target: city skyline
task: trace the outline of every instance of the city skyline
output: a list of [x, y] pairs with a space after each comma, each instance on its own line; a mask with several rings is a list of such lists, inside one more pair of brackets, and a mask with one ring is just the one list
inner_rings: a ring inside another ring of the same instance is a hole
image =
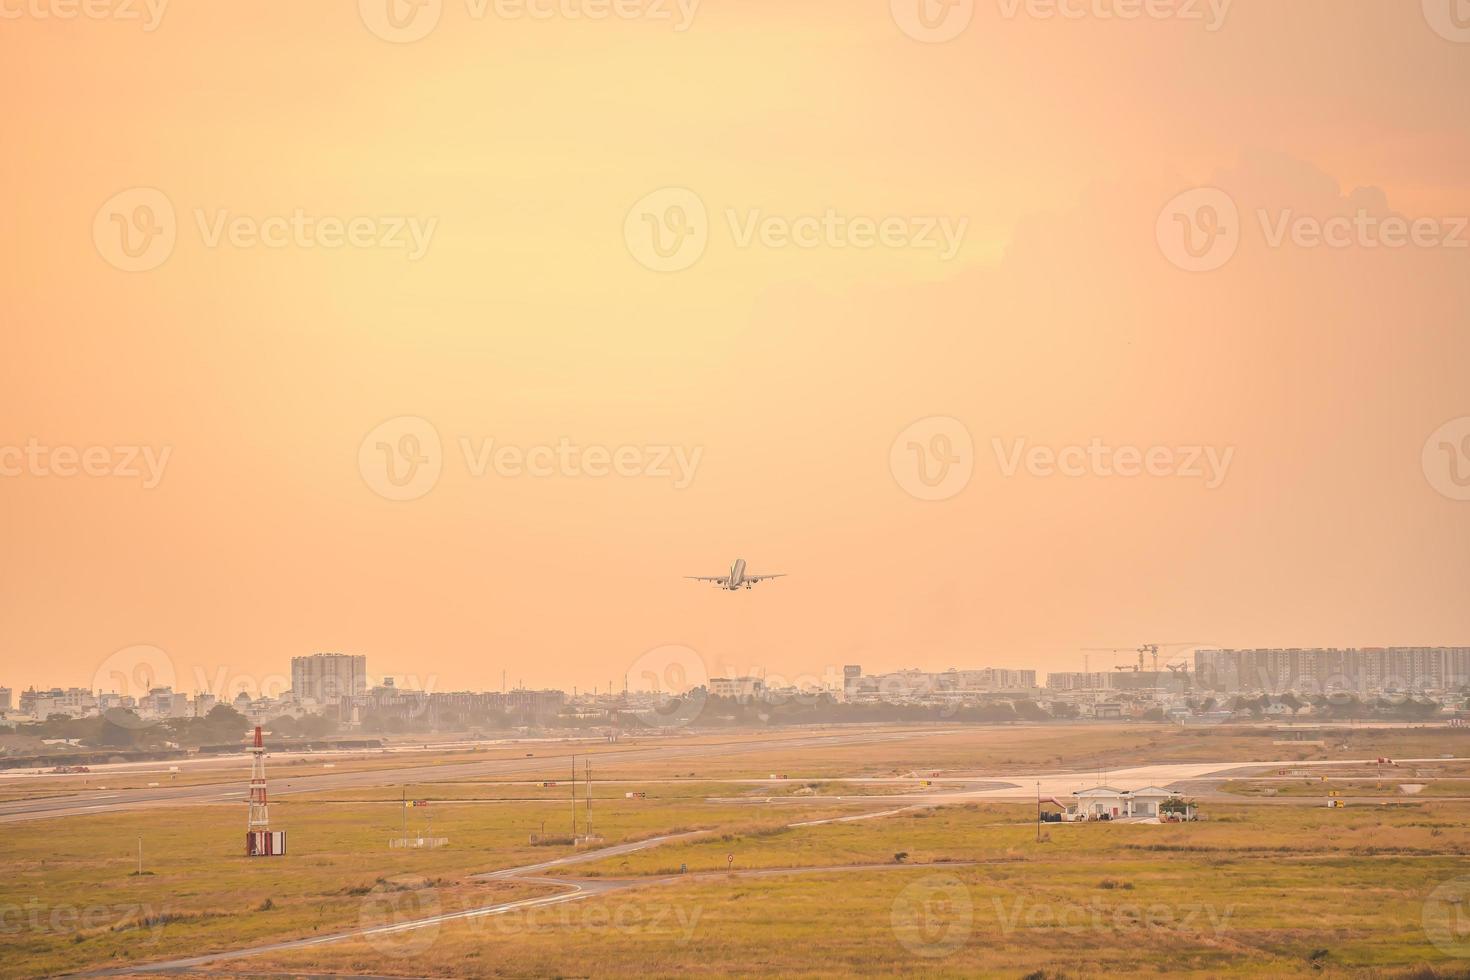
[[[1108, 657], [1114, 662], [1094, 670], [1047, 670], [1024, 664], [970, 663], [933, 667], [917, 664], [827, 664], [816, 675], [789, 675], [761, 666], [745, 669], [719, 669], [700, 662], [701, 674], [689, 673], [688, 648], [670, 648], [680, 675], [692, 689], [716, 681], [758, 679], [773, 687], [844, 692], [852, 670], [862, 671], [865, 677], [911, 673], [964, 675], [995, 672], [1031, 678], [1033, 688], [1073, 687], [1079, 678], [1106, 678], [1136, 670], [1143, 675], [1167, 677], [1166, 666], [1202, 676], [1225, 658], [1254, 658], [1244, 667], [1230, 667], [1229, 677], [1314, 678], [1315, 684], [1344, 671], [1343, 665], [1378, 657], [1385, 665], [1372, 670], [1409, 687], [1430, 678], [1470, 677], [1470, 645], [1386, 645], [1381, 646], [1229, 647], [1195, 646], [1161, 650], [1153, 660], [1151, 648], [1080, 651], [1085, 668], [1092, 657]], [[152, 686], [190, 695], [205, 694], [225, 701], [238, 695], [272, 698], [287, 694], [320, 702], [344, 695], [327, 692], [319, 675], [306, 673], [306, 665], [328, 659], [354, 662], [342, 684], [352, 696], [383, 687], [426, 693], [559, 690], [574, 696], [648, 692], [648, 678], [663, 679], [646, 671], [641, 687], [628, 674], [591, 684], [536, 683], [506, 669], [498, 686], [441, 685], [436, 675], [369, 670], [366, 655], [323, 651], [292, 656], [286, 672], [264, 675], [265, 685], [239, 678], [221, 683], [219, 674], [196, 686], [168, 671], [168, 665], [154, 657], [141, 672], [134, 668], [133, 695], [107, 686], [91, 687], [48, 680], [20, 684], [0, 681], [0, 691], [86, 690], [96, 694], [134, 696]], [[1428, 667], [1418, 658], [1425, 654], [1438, 658], [1456, 658]], [[1261, 689], [1291, 689], [1288, 683], [1267, 684]], [[151, 678], [146, 686], [138, 678]]]

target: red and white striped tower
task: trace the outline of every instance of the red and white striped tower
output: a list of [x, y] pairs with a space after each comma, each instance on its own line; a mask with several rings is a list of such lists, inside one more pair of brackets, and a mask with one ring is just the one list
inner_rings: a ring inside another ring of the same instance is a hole
[[263, 831], [269, 829], [267, 786], [264, 768], [264, 750], [261, 726], [255, 726], [254, 731], [254, 741], [250, 750], [252, 754], [252, 772], [249, 785], [249, 808], [247, 828], [250, 831]]
[[270, 832], [269, 825], [267, 784], [265, 776], [263, 734], [261, 727], [256, 726], [253, 731], [254, 739], [250, 751], [252, 755], [252, 771], [249, 785], [246, 854], [250, 857], [260, 857], [281, 856], [285, 854], [285, 832]]
[[254, 729], [254, 742], [250, 750], [252, 754], [252, 772], [249, 787], [249, 808], [247, 829], [251, 831], [269, 830], [267, 787], [264, 768], [264, 747], [261, 727], [257, 725]]

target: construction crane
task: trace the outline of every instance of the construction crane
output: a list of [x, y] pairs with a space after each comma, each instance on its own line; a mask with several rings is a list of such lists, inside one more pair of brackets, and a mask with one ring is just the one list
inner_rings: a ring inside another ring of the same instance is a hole
[[1145, 655], [1152, 655], [1153, 661], [1153, 672], [1157, 675], [1160, 644], [1145, 644], [1136, 648], [1085, 648], [1087, 652], [1130, 653], [1137, 653], [1138, 658], [1137, 665], [1127, 665], [1115, 666], [1115, 670], [1122, 671], [1143, 672]]

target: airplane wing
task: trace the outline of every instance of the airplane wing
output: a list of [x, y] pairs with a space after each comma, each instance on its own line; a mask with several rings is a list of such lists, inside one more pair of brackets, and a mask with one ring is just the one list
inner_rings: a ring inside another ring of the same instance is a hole
[[768, 579], [772, 579], [780, 577], [785, 577], [786, 573], [774, 573], [776, 574], [754, 575], [746, 575], [744, 579], [746, 582], [755, 583]]
[[685, 576], [686, 579], [713, 583], [721, 585], [728, 585], [729, 581], [729, 576], [715, 576], [711, 577], [703, 576]]

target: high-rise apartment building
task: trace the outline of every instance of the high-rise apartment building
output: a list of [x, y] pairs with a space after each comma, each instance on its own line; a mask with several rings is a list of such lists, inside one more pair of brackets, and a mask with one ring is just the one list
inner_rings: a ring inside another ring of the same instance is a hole
[[332, 653], [320, 653], [292, 658], [292, 691], [297, 698], [313, 700], [320, 704], [336, 703], [341, 697], [357, 697], [365, 694], [367, 690], [366, 657], [362, 655], [352, 655]]
[[1470, 647], [1401, 647], [1348, 649], [1324, 648], [1229, 649], [1195, 651], [1195, 676], [1200, 686], [1206, 690], [1323, 693], [1334, 691], [1382, 692], [1386, 691], [1417, 692], [1458, 688], [1470, 682]]

